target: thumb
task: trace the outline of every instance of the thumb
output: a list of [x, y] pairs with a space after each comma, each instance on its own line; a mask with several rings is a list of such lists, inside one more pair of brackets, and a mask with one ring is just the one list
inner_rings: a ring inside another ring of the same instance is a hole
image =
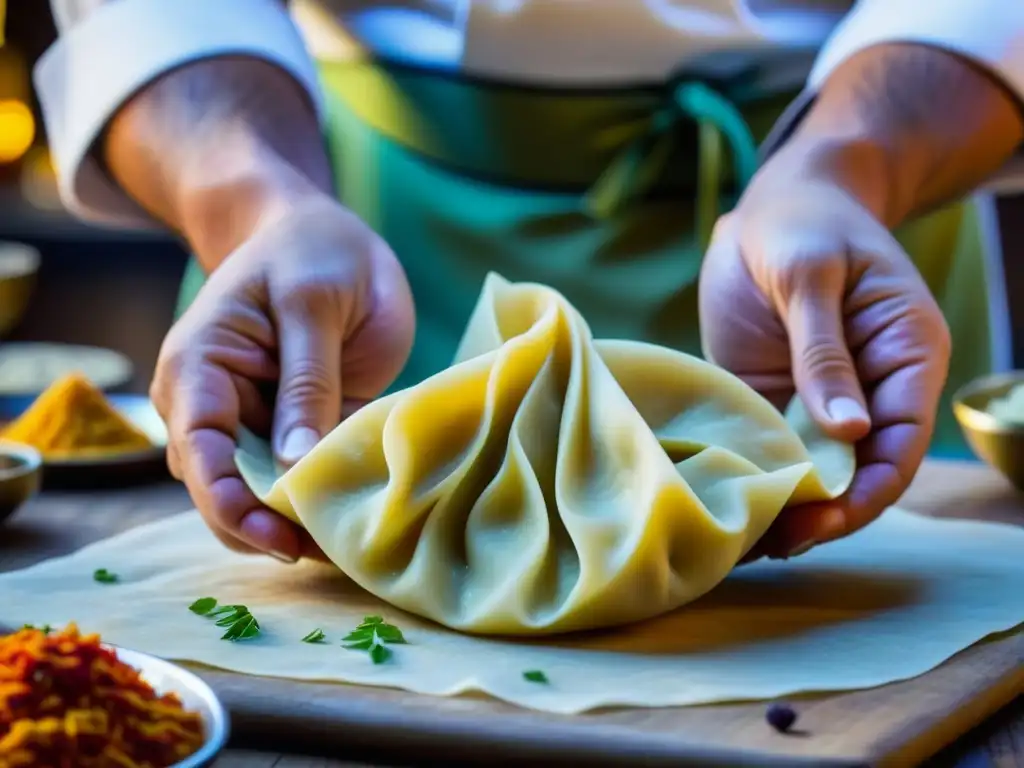
[[816, 270], [817, 274], [804, 276], [792, 294], [788, 304], [787, 323], [795, 387], [812, 417], [828, 436], [849, 442], [855, 442], [868, 434], [872, 425], [853, 359], [846, 343], [844, 328], [843, 301], [845, 290], [845, 270]]
[[342, 388], [341, 373], [342, 345], [341, 331], [332, 323], [319, 322], [307, 314], [282, 314], [278, 319], [280, 377], [273, 426], [273, 443], [278, 460], [292, 465], [310, 451], [326, 433], [339, 423], [341, 414]]

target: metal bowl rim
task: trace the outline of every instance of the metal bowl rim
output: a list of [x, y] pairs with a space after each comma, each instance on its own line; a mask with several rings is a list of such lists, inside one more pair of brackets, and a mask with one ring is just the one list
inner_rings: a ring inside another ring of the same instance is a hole
[[30, 445], [25, 444], [0, 438], [0, 456], [7, 456], [20, 460], [21, 465], [13, 468], [0, 468], [0, 483], [21, 479], [41, 471], [43, 464], [43, 459], [41, 453]]
[[18, 271], [0, 271], [0, 281], [19, 279], [32, 276], [39, 272], [41, 264], [41, 254], [39, 249], [27, 243], [11, 240], [2, 240], [0, 244], [0, 260], [7, 254], [13, 253], [25, 257], [24, 268]]
[[973, 395], [982, 394], [1009, 384], [1024, 384], [1024, 369], [988, 374], [974, 379], [963, 385], [954, 392], [952, 402], [954, 414], [959, 422], [966, 428], [997, 436], [1024, 436], [1024, 424], [1015, 425], [999, 419], [988, 412], [968, 404], [964, 401]]
[[210, 686], [198, 676], [183, 667], [161, 658], [142, 652], [112, 644], [103, 644], [117, 653], [120, 660], [139, 670], [145, 678], [147, 670], [159, 670], [202, 699], [210, 711], [210, 722], [204, 723], [209, 729], [202, 747], [183, 761], [174, 764], [171, 768], [196, 768], [210, 764], [224, 750], [230, 735], [230, 718], [226, 709]]

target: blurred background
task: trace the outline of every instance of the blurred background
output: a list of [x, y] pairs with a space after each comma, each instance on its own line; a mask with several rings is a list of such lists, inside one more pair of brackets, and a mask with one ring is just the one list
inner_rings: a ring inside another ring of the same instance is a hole
[[[11, 340], [41, 340], [95, 345], [120, 351], [130, 358], [136, 367], [130, 390], [145, 392], [163, 334], [169, 326], [186, 255], [175, 239], [158, 233], [114, 231], [82, 225], [61, 209], [38, 109], [31, 89], [31, 66], [56, 37], [48, 2], [24, 0], [8, 4], [7, 44], [0, 48], [0, 241], [13, 240], [29, 243], [42, 253], [42, 264], [35, 293], [24, 319], [7, 338]], [[1010, 302], [1018, 348], [1015, 352], [1015, 367], [1024, 369], [1024, 196], [1000, 199], [1000, 217], [1005, 261], [1013, 267], [1008, 275], [1011, 295], [1020, 299]]]
[[170, 324], [179, 283], [187, 255], [174, 238], [158, 233], [100, 229], [79, 223], [61, 209], [38, 108], [31, 87], [32, 65], [56, 37], [48, 3], [41, 0], [22, 0], [8, 3], [6, 44], [0, 48], [0, 241], [20, 241], [38, 248], [42, 257], [37, 284], [25, 317], [4, 340], [41, 340], [93, 345], [121, 351], [134, 362], [135, 371], [130, 390], [145, 392], [162, 338]]

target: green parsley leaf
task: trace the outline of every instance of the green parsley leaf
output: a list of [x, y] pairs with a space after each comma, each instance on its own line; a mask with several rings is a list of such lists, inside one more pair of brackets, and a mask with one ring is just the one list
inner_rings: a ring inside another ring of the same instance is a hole
[[40, 627], [30, 624], [24, 624], [22, 629], [31, 630], [37, 630], [41, 631], [44, 635], [48, 635], [52, 632], [52, 628], [50, 624], [45, 624]]
[[343, 646], [348, 650], [367, 651], [373, 664], [382, 664], [392, 656], [392, 651], [385, 646], [389, 644], [406, 644], [403, 634], [399, 628], [384, 621], [383, 617], [370, 615], [365, 617], [359, 625], [342, 639]]
[[244, 619], [250, 615], [248, 610], [245, 606], [233, 605], [231, 606], [226, 606], [222, 609], [211, 614], [211, 618], [216, 618], [215, 625], [219, 627], [228, 627]]
[[101, 568], [94, 571], [93, 576], [94, 581], [104, 584], [112, 584], [118, 582], [119, 578], [117, 575], [104, 568]]
[[195, 601], [188, 609], [192, 612], [210, 619], [214, 620], [215, 625], [226, 630], [222, 636], [221, 640], [234, 641], [249, 639], [257, 636], [260, 632], [260, 624], [245, 605], [230, 605], [218, 606], [217, 599], [210, 597], [204, 597]]
[[374, 644], [370, 650], [370, 658], [374, 664], [380, 664], [386, 662], [391, 657], [392, 653], [384, 644]]
[[301, 642], [315, 644], [324, 642], [325, 638], [325, 634], [321, 629], [317, 628], [306, 635], [301, 639]]
[[235, 641], [249, 639], [258, 635], [260, 631], [258, 622], [252, 614], [247, 613], [229, 626], [227, 630], [221, 638], [222, 640]]
[[369, 650], [376, 644], [373, 638], [368, 638], [350, 643], [345, 645], [344, 648], [348, 650], [357, 650], [364, 651]]
[[215, 598], [211, 597], [204, 597], [198, 599], [188, 607], [190, 611], [198, 615], [207, 615], [216, 608], [217, 602]]
[[542, 684], [547, 684], [549, 681], [545, 673], [539, 670], [531, 670], [523, 672], [524, 679], [530, 682]]
[[355, 642], [359, 642], [368, 639], [372, 640], [374, 636], [374, 632], [373, 628], [367, 628], [363, 629], [357, 629], [351, 632], [342, 639], [342, 643]]
[[376, 634], [379, 639], [386, 643], [401, 644], [405, 644], [406, 642], [400, 629], [390, 624], [381, 624], [376, 627]]

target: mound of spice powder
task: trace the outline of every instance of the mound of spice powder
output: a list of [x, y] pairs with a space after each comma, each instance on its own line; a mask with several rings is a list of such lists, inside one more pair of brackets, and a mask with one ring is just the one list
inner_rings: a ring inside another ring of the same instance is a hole
[[63, 631], [48, 633], [30, 627], [0, 638], [0, 768], [168, 768], [197, 751], [205, 740], [200, 715], [185, 710], [180, 700], [173, 694], [158, 695], [136, 669], [118, 660], [116, 653], [102, 646], [98, 635], [81, 635], [75, 625], [70, 625]]

